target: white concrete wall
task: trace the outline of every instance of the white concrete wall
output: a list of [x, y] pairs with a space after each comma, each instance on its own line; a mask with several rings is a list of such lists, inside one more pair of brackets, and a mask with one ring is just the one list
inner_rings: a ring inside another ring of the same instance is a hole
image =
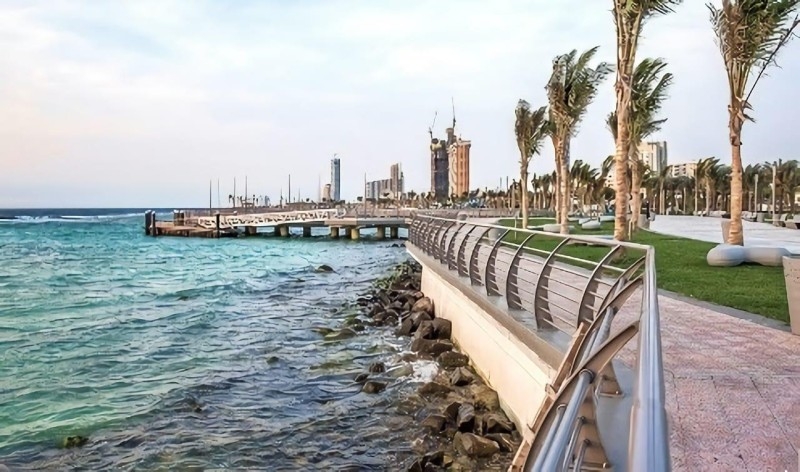
[[529, 436], [529, 426], [533, 423], [536, 414], [545, 397], [545, 385], [555, 374], [555, 370], [542, 360], [507, 329], [457, 288], [423, 265], [422, 282], [422, 291], [434, 301], [436, 316], [452, 321], [452, 338], [462, 351], [470, 357], [472, 365], [485, 381], [497, 392], [503, 410], [525, 436]]

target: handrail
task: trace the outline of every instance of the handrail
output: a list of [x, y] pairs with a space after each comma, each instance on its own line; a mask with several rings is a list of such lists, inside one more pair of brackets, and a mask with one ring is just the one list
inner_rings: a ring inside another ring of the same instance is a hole
[[[524, 467], [525, 471], [588, 470], [610, 467], [620, 470], [661, 472], [671, 470], [667, 416], [665, 406], [664, 378], [654, 249], [648, 245], [582, 235], [563, 235], [459, 218], [455, 219], [417, 213], [409, 229], [409, 242], [463, 280], [466, 285], [485, 285], [487, 295], [501, 297], [507, 307], [528, 314], [536, 321], [534, 330], [558, 329], [574, 336], [573, 343], [582, 354], [571, 362], [564, 362], [552, 388], [555, 395], [547, 397], [534, 426], [534, 434]], [[610, 463], [602, 442], [621, 439], [598, 436], [595, 412], [599, 404], [598, 395], [614, 395], [625, 390], [631, 400], [627, 450], [627, 457], [615, 458], [619, 463]], [[618, 352], [638, 331], [637, 356], [632, 385], [619, 385], [612, 362]], [[609, 337], [615, 313], [633, 293], [641, 293], [640, 319]], [[575, 243], [598, 247], [599, 260], [585, 259], [580, 250], [572, 252]], [[549, 279], [558, 279], [557, 287], [548, 287]]]

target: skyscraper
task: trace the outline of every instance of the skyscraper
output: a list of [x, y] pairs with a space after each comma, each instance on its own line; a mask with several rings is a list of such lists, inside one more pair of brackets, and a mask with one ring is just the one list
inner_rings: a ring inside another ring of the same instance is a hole
[[403, 175], [400, 163], [397, 163], [390, 166], [391, 193], [392, 191], [395, 198], [399, 198], [404, 192], [404, 188]]
[[649, 167], [652, 172], [658, 174], [667, 167], [668, 163], [667, 144], [666, 140], [661, 142], [649, 142], [641, 144], [638, 149], [640, 160]]
[[340, 159], [335, 157], [331, 161], [331, 184], [330, 196], [331, 200], [337, 202], [341, 200], [340, 168]]
[[450, 144], [448, 149], [449, 169], [449, 195], [455, 195], [458, 197], [469, 193], [470, 167], [470, 154], [471, 142], [467, 140], [462, 140], [460, 137], [453, 140]]

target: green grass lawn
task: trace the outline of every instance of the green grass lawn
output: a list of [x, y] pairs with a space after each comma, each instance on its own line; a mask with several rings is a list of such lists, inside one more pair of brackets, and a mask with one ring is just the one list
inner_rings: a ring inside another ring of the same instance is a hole
[[[659, 288], [700, 300], [734, 308], [788, 322], [788, 308], [782, 267], [768, 267], [747, 264], [734, 267], [709, 267], [706, 261], [706, 254], [716, 244], [646, 231], [639, 231], [632, 240], [637, 243], [653, 246], [656, 252], [657, 279]], [[601, 247], [567, 246], [563, 252], [568, 255], [597, 262], [607, 253], [607, 249]], [[529, 246], [544, 250], [552, 250], [560, 241], [556, 238], [539, 239], [535, 237], [529, 242]], [[577, 223], [572, 223], [574, 234], [590, 234], [607, 235], [613, 233], [613, 222], [607, 222], [597, 231], [582, 231]], [[616, 266], [626, 266], [642, 255], [629, 253], [614, 262]], [[514, 219], [500, 221], [504, 226], [513, 226]], [[508, 235], [507, 240], [515, 242], [522, 235]], [[538, 222], [532, 224], [546, 224]]]

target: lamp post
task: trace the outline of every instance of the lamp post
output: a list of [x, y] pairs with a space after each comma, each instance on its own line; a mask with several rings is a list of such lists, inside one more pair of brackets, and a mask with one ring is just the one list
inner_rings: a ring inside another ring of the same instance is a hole
[[772, 176], [772, 223], [774, 226], [778, 226], [778, 223], [776, 219], [776, 181], [777, 163], [773, 163], [772, 168], [773, 173]]

